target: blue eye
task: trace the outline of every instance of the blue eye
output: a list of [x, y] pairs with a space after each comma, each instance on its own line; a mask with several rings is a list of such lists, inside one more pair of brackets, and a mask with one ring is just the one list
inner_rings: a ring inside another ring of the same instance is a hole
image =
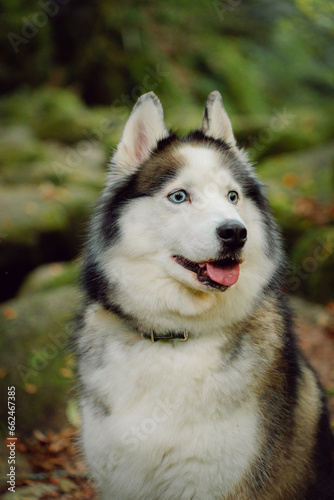
[[230, 191], [227, 196], [228, 201], [229, 201], [234, 204], [237, 204], [239, 197], [238, 193], [235, 191]]
[[178, 204], [185, 202], [188, 198], [188, 194], [183, 190], [178, 190], [168, 195], [168, 199], [172, 202]]

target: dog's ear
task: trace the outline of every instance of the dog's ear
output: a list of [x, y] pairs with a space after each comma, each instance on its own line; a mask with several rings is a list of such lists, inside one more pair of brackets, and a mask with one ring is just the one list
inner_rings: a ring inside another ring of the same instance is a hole
[[152, 91], [141, 96], [136, 103], [126, 124], [123, 132], [122, 137], [112, 161], [118, 172], [114, 172], [119, 175], [130, 174], [136, 171], [139, 166], [149, 157], [150, 153], [156, 146], [160, 140], [167, 137], [169, 133], [164, 121], [163, 108], [158, 98]]
[[218, 91], [213, 91], [208, 96], [200, 130], [206, 135], [223, 141], [232, 146], [236, 146], [236, 143], [232, 129], [232, 125], [224, 107], [221, 95]]

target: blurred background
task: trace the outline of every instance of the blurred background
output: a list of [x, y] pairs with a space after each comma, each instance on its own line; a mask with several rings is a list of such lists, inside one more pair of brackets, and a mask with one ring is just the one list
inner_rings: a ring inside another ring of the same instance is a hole
[[[87, 220], [104, 182], [107, 160], [119, 139], [130, 109], [141, 94], [153, 90], [160, 98], [165, 110], [167, 125], [183, 132], [199, 126], [207, 94], [216, 89], [221, 92], [239, 144], [247, 149], [261, 179], [266, 183], [275, 216], [282, 227], [291, 264], [287, 270], [287, 292], [293, 294], [302, 346], [317, 369], [330, 397], [334, 395], [334, 253], [333, 163], [334, 159], [334, 3], [329, 0], [248, 0], [178, 1], [50, 0], [3, 0], [0, 7], [0, 91], [0, 300], [0, 374], [1, 394], [6, 402], [7, 386], [16, 386], [16, 422], [22, 495], [34, 480], [34, 498], [92, 498], [92, 493], [84, 479], [85, 472], [73, 457], [72, 436], [80, 422], [75, 399], [73, 358], [67, 348], [70, 321], [79, 303], [77, 280], [79, 259]], [[5, 403], [0, 411], [1, 433], [7, 437], [7, 408]], [[2, 472], [6, 475], [7, 449], [0, 455]]]

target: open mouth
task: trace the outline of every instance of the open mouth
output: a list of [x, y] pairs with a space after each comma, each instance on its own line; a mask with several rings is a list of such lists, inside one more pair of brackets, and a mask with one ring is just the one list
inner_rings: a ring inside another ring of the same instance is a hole
[[173, 256], [173, 260], [186, 269], [195, 273], [197, 276], [198, 281], [205, 285], [222, 290], [225, 290], [236, 283], [239, 277], [239, 266], [242, 260], [235, 258], [227, 258], [220, 260], [197, 263], [189, 260], [181, 256]]

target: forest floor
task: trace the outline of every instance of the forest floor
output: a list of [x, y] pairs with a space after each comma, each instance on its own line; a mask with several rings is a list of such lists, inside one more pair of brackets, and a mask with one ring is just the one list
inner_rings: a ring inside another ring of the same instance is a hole
[[[18, 455], [15, 497], [8, 491], [5, 484], [0, 491], [4, 500], [12, 498], [16, 500], [47, 500], [57, 498], [62, 500], [79, 499], [99, 499], [92, 483], [89, 479], [84, 461], [78, 450], [77, 442], [77, 429], [68, 426], [57, 433], [53, 432], [44, 433], [35, 429], [30, 437], [17, 442], [17, 451]], [[299, 299], [294, 299], [293, 304], [297, 317], [297, 326], [301, 347], [317, 373], [327, 392], [332, 425], [334, 421], [334, 304], [330, 304], [325, 307], [309, 304]], [[3, 454], [0, 458], [1, 472], [5, 470], [7, 463]]]

